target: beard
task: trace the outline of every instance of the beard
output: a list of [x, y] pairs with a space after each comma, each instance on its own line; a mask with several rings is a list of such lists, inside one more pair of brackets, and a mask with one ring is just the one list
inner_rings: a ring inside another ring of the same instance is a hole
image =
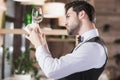
[[74, 29], [69, 30], [68, 33], [70, 35], [77, 35], [78, 34], [77, 31], [78, 33], [77, 29], [74, 28]]
[[78, 34], [80, 27], [80, 23], [78, 21], [77, 23], [70, 26], [69, 25], [70, 29], [68, 30], [68, 34], [71, 35], [78, 35]]

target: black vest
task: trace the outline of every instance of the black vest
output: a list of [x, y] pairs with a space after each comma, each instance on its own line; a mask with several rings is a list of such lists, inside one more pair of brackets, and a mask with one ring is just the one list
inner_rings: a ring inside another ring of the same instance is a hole
[[78, 72], [70, 75], [63, 78], [57, 80], [98, 80], [98, 79], [100, 75], [103, 71], [107, 61], [107, 54], [105, 46], [102, 40], [98, 37], [95, 37], [89, 40], [84, 42], [84, 43], [89, 42], [96, 42], [100, 44], [104, 47], [106, 54], [106, 61], [104, 65], [100, 68], [93, 68], [89, 70], [81, 72]]

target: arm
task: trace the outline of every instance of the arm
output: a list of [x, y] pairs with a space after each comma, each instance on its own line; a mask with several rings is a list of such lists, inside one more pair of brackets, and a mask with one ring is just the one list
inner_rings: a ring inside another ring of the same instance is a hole
[[[35, 45], [36, 49], [36, 58], [38, 62], [38, 63], [43, 71], [46, 75], [47, 76], [51, 78], [58, 79], [69, 75], [73, 73], [78, 72], [84, 71], [92, 68], [98, 68], [102, 66], [104, 64], [105, 60], [105, 56], [103, 47], [101, 45], [95, 44], [94, 45], [86, 43], [81, 46], [81, 47], [74, 51], [72, 52], [74, 53], [68, 54], [66, 55], [59, 58], [60, 59], [54, 58], [53, 58], [47, 48], [48, 47], [45, 47], [44, 43], [44, 39], [45, 39], [42, 35], [39, 29], [38, 28], [36, 29], [31, 30], [30, 34], [26, 38], [30, 40], [33, 45]], [[95, 51], [90, 51], [93, 50]]]
[[[57, 58], [52, 58], [52, 56], [49, 53], [47, 53], [46, 49], [44, 48], [44, 46], [40, 46], [36, 49], [36, 57], [39, 64], [40, 66], [43, 71], [47, 76], [51, 78], [58, 79], [69, 75], [78, 72], [84, 71], [92, 68], [98, 68], [101, 67], [104, 63], [105, 62], [105, 54], [104, 54], [104, 51], [100, 45], [99, 46], [98, 45], [94, 47], [94, 46], [91, 46], [91, 44], [87, 44], [87, 45], [85, 44], [83, 45], [79, 48], [77, 50], [70, 54], [67, 54], [68, 55], [63, 56], [58, 59]], [[93, 48], [96, 48], [96, 50], [95, 51], [91, 51], [91, 49], [93, 50]], [[100, 48], [100, 49], [97, 49], [97, 48]], [[85, 48], [86, 46], [87, 48]], [[102, 50], [100, 50], [101, 48]], [[90, 46], [88, 47], [88, 46]], [[96, 44], [95, 44], [96, 45]], [[102, 59], [101, 59], [102, 58]]]
[[37, 27], [33, 27], [34, 25], [35, 24], [31, 24], [27, 25], [24, 29], [27, 33], [26, 34], [26, 38], [31, 41], [32, 44], [36, 47], [38, 47], [40, 45], [44, 45], [44, 46], [49, 53], [48, 45], [46, 41], [46, 39], [45, 35], [41, 30], [39, 26], [37, 24]]

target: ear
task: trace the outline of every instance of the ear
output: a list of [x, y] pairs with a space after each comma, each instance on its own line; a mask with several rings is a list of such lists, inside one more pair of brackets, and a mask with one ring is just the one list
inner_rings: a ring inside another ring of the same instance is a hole
[[80, 11], [78, 15], [79, 19], [80, 19], [84, 18], [86, 14], [84, 10]]

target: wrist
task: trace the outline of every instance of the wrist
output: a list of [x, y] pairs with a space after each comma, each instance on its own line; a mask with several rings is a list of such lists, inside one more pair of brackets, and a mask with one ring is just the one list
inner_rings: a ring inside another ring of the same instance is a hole
[[34, 45], [35, 47], [36, 48], [42, 45], [42, 44], [39, 43]]

